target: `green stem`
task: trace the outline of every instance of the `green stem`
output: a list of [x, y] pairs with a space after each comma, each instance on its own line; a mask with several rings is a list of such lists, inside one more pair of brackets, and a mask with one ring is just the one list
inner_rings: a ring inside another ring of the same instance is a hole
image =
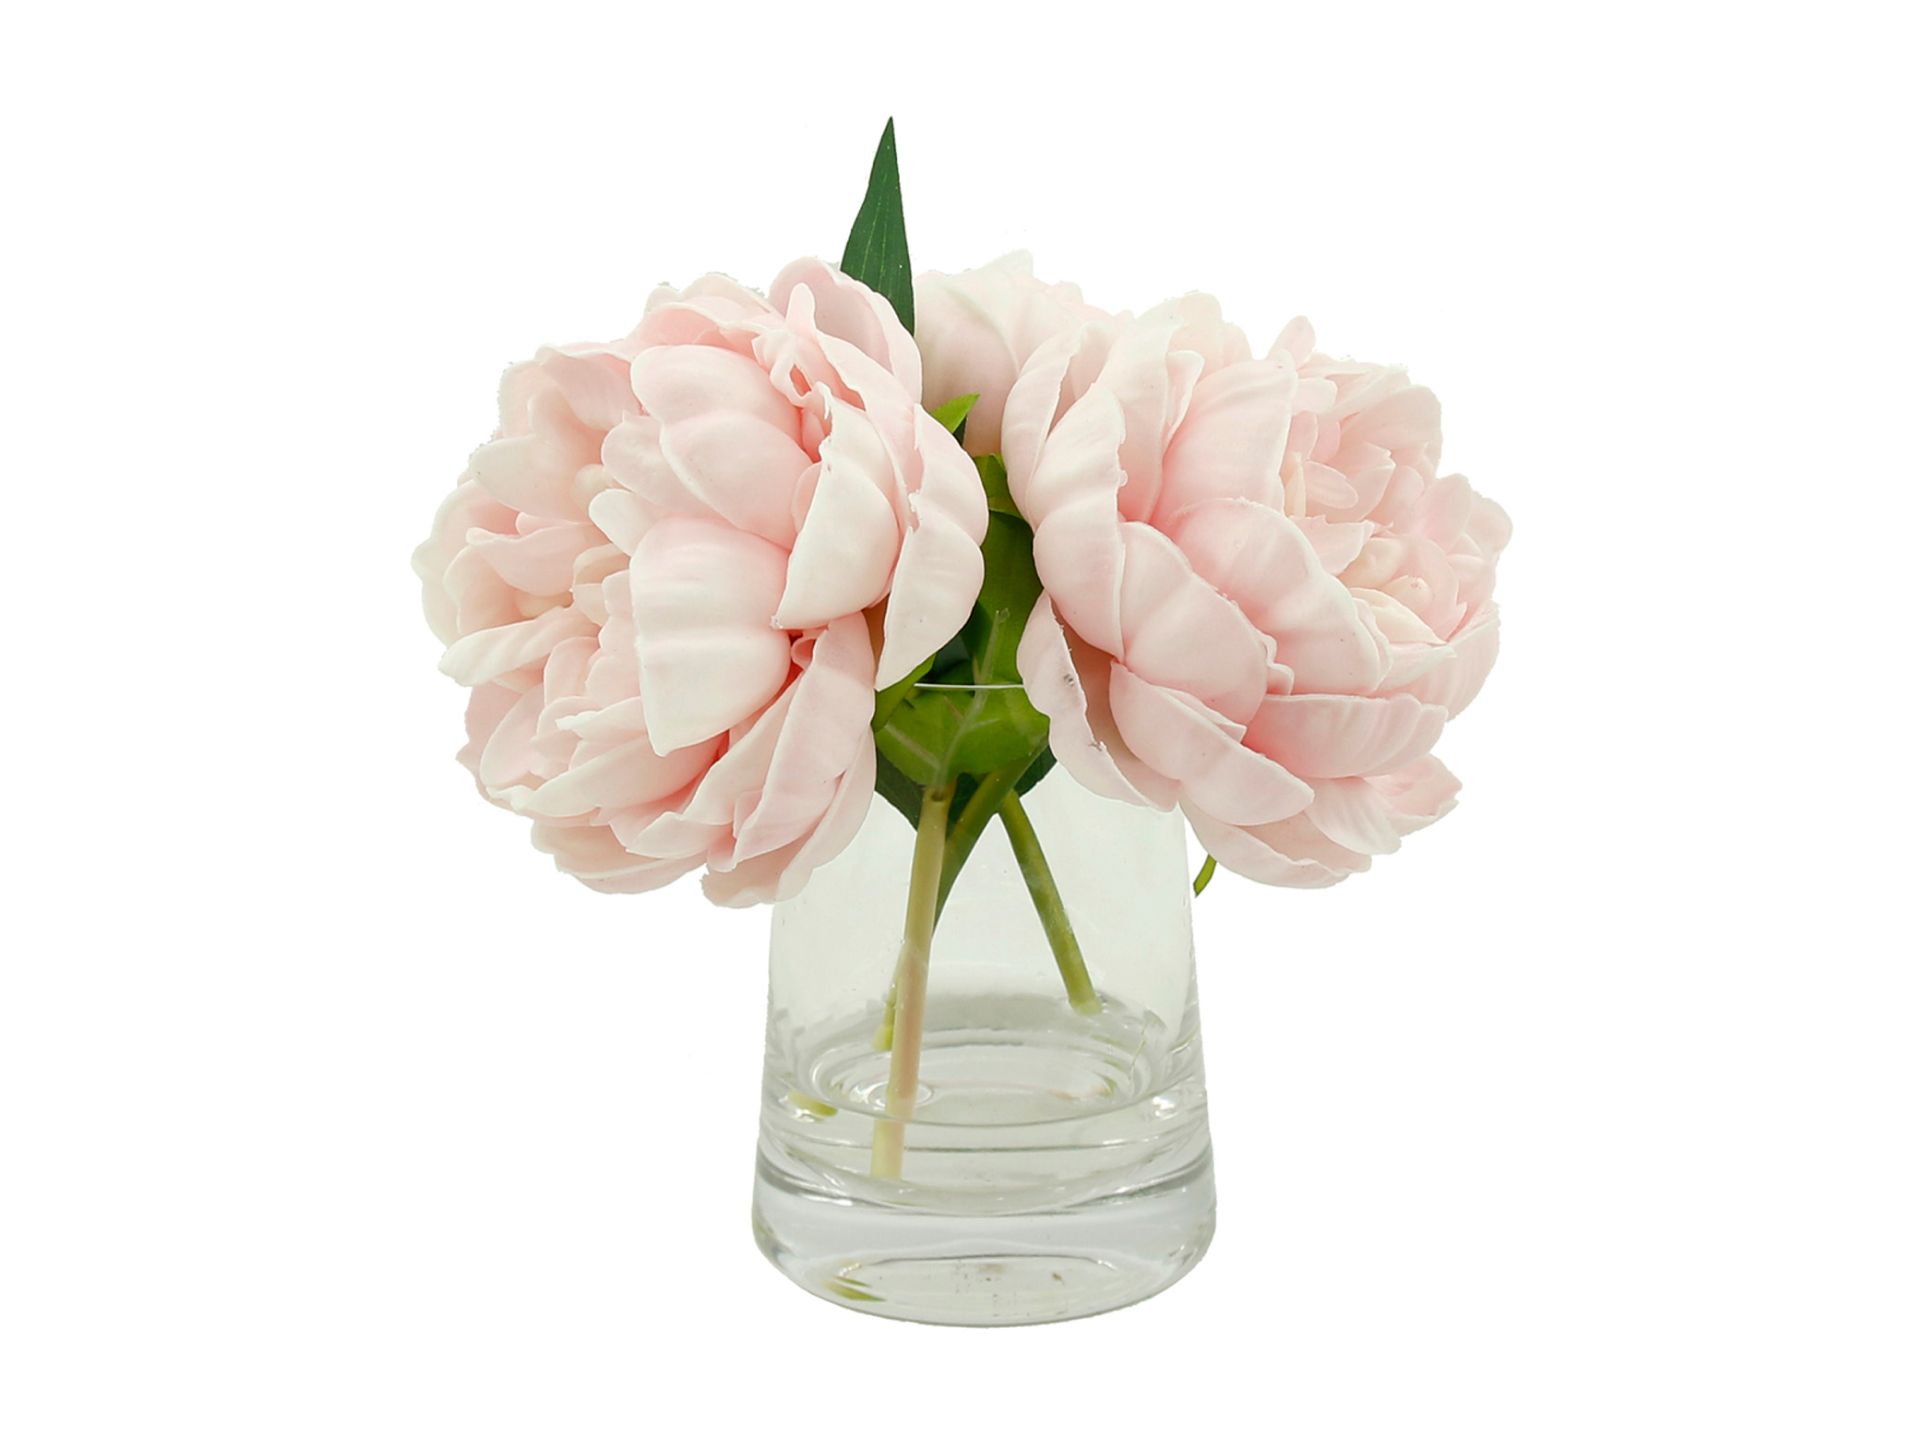
[[941, 913], [961, 870], [987, 825], [1036, 758], [1036, 755], [990, 772], [980, 780], [965, 806], [950, 828], [938, 895], [938, 908]]
[[1006, 795], [999, 812], [1059, 968], [1070, 1003], [1077, 1012], [1089, 1015], [1101, 1013], [1102, 1006], [1089, 978], [1084, 959], [1053, 876], [1034, 829], [1016, 794]]
[[1193, 883], [1193, 893], [1195, 897], [1201, 894], [1213, 878], [1217, 865], [1216, 858], [1208, 854]]
[[908, 894], [905, 930], [896, 979], [896, 1000], [893, 1017], [892, 1058], [885, 1098], [886, 1118], [876, 1120], [870, 1173], [877, 1178], [900, 1179], [903, 1156], [905, 1124], [912, 1116], [918, 1089], [931, 943], [937, 912], [937, 895], [946, 845], [947, 818], [955, 787], [950, 781], [925, 792], [918, 826]]
[[[1038, 757], [1038, 754], [990, 772], [979, 781], [959, 815], [952, 820], [947, 834], [935, 912], [936, 924], [959, 874], [986, 827], [1006, 797]], [[892, 1044], [897, 1006], [898, 980], [897, 973], [885, 999], [882, 1019], [873, 1036], [872, 1046], [875, 1051], [886, 1051]]]

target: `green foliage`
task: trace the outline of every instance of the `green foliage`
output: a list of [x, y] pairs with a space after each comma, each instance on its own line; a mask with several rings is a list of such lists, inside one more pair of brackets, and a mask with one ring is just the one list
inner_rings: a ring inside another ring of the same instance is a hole
[[966, 417], [979, 398], [978, 393], [958, 397], [928, 413], [946, 429], [957, 436], [961, 433]]
[[1017, 667], [1017, 652], [1026, 621], [1043, 590], [1033, 562], [1033, 535], [1007, 491], [1005, 468], [996, 455], [976, 459], [989, 500], [988, 530], [982, 545], [986, 573], [980, 595], [962, 630], [908, 678], [880, 693], [874, 723], [878, 753], [877, 792], [916, 825], [925, 789], [951, 780], [958, 784], [951, 815], [957, 819], [982, 777], [1005, 769], [1018, 776], [1016, 793], [1026, 793], [1050, 770], [1055, 760], [1047, 746], [1048, 721], [1027, 699]]
[[865, 196], [848, 238], [840, 266], [842, 272], [868, 286], [891, 304], [903, 326], [911, 334], [915, 325], [911, 267], [905, 228], [893, 121], [889, 118], [876, 151]]

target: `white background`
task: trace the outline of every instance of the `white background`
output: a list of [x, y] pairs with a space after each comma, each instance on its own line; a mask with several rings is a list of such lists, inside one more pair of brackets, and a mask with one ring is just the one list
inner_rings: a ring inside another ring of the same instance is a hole
[[[10, 1437], [827, 1435], [1912, 1436], [1919, 1427], [1919, 1184], [1912, 914], [1913, 107], [1893, 5], [805, 6], [687, 11], [617, 6], [36, 6], [7, 21], [4, 79], [6, 960], [0, 974], [0, 1430]], [[463, 695], [438, 672], [407, 555], [492, 417], [497, 373], [540, 343], [623, 334], [652, 286], [718, 269], [760, 285], [795, 254], [838, 255], [885, 117], [896, 115], [915, 264], [957, 270], [1019, 247], [1111, 309], [1204, 288], [1263, 346], [1294, 312], [1311, 315], [1327, 350], [1404, 363], [1445, 402], [1448, 460], [1512, 513], [1502, 663], [1439, 750], [1467, 785], [1456, 814], [1329, 893], [1271, 891], [1225, 875], [1197, 906], [1220, 1205], [1218, 1241], [1195, 1274], [1143, 1307], [1062, 1327], [971, 1333], [877, 1322], [806, 1297], [760, 1259], [748, 1233], [767, 917], [709, 909], [691, 882], [652, 897], [602, 898], [558, 876], [453, 762]]]

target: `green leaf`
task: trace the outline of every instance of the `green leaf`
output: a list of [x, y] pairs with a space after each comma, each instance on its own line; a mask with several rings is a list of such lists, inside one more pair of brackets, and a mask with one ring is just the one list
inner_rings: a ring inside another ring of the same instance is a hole
[[888, 759], [882, 748], [876, 755], [876, 770], [875, 791], [905, 817], [910, 826], [917, 827], [923, 806], [924, 787], [911, 780]]
[[1055, 765], [1056, 759], [1049, 745], [1043, 748], [1016, 784], [1015, 792], [1023, 797], [1046, 776]]
[[1217, 865], [1217, 861], [1212, 855], [1208, 854], [1193, 883], [1193, 892], [1195, 897], [1201, 894], [1213, 878]]
[[911, 269], [904, 221], [893, 120], [889, 118], [876, 151], [865, 196], [848, 238], [840, 267], [842, 272], [868, 286], [891, 304], [903, 326], [911, 334], [915, 325]]
[[1000, 456], [988, 454], [974, 459], [986, 493], [990, 512], [1022, 518], [1010, 492], [1008, 474]]
[[931, 416], [952, 434], [958, 435], [968, 413], [980, 397], [976, 392], [958, 397], [930, 412]]
[[875, 699], [875, 711], [871, 724], [876, 732], [884, 727], [899, 704], [911, 694], [915, 685], [933, 669], [938, 656], [931, 656], [908, 675], [885, 689], [877, 692]]

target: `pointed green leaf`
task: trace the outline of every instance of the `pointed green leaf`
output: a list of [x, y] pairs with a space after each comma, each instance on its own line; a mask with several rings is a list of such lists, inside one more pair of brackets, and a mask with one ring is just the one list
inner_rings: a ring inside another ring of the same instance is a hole
[[849, 236], [841, 263], [841, 271], [868, 286], [891, 304], [903, 326], [911, 334], [915, 323], [911, 268], [904, 220], [893, 122], [889, 117], [874, 158], [865, 196]]
[[876, 768], [875, 791], [901, 814], [911, 826], [917, 826], [923, 806], [924, 787], [911, 780], [888, 759], [884, 749], [879, 749], [876, 754]]
[[980, 397], [975, 393], [960, 396], [930, 412], [931, 416], [952, 434], [958, 435], [968, 413]]
[[1022, 519], [1010, 491], [1008, 473], [1000, 456], [991, 454], [974, 458], [987, 497], [989, 511]]
[[1015, 785], [1015, 792], [1023, 797], [1046, 776], [1055, 765], [1056, 759], [1049, 745], [1043, 748]]

